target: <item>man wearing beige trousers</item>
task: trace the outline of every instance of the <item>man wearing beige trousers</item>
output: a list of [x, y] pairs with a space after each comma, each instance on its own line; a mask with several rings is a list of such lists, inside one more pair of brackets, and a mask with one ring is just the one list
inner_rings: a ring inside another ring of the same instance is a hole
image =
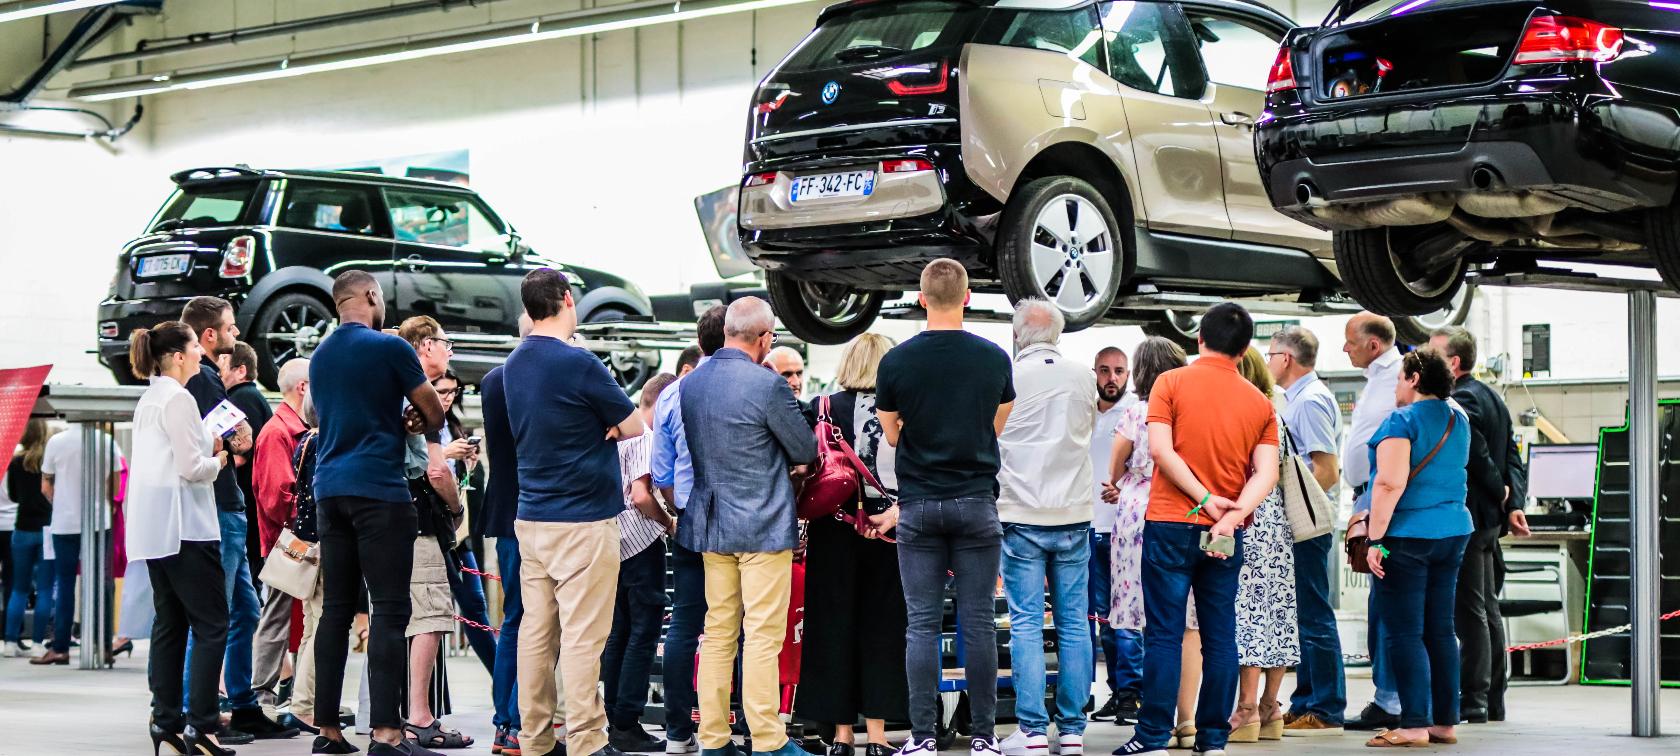
[[569, 729], [564, 751], [572, 756], [623, 756], [608, 743], [606, 712], [598, 687], [601, 655], [612, 623], [619, 566], [620, 532], [615, 518], [623, 508], [616, 441], [640, 435], [644, 430], [636, 409], [596, 355], [568, 343], [576, 328], [577, 314], [567, 280], [551, 268], [540, 268], [526, 275], [521, 287], [522, 300], [534, 324], [531, 333], [504, 363], [505, 402], [518, 457], [519, 497], [515, 526], [520, 552], [520, 580], [524, 610], [519, 636], [518, 679], [522, 756], [550, 756], [561, 752], [552, 731], [557, 695], [553, 671], [557, 654], [565, 697], [564, 717]]
[[751, 732], [754, 755], [799, 756], [803, 752], [788, 740], [779, 718], [778, 656], [784, 640], [790, 591], [792, 550], [797, 540], [793, 475], [801, 475], [816, 456], [815, 439], [788, 384], [779, 375], [760, 366], [773, 341], [773, 315], [766, 301], [750, 297], [732, 302], [725, 317], [725, 346], [685, 378], [684, 393], [707, 401], [685, 401], [680, 408], [694, 469], [694, 486], [678, 528], [678, 544], [703, 555], [707, 611], [700, 653], [697, 690], [700, 713], [699, 741], [702, 756], [737, 756], [729, 725], [729, 702], [737, 639], [745, 632], [742, 690], [743, 709]]

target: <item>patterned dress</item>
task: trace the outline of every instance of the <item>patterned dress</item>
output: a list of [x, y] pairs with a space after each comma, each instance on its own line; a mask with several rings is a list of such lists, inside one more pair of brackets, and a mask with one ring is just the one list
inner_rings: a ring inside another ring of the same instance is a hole
[[1119, 494], [1116, 519], [1111, 540], [1111, 602], [1109, 624], [1116, 629], [1139, 630], [1146, 624], [1142, 588], [1142, 537], [1154, 468], [1149, 449], [1147, 433], [1147, 402], [1139, 401], [1125, 411], [1115, 428], [1115, 439], [1124, 438], [1132, 442], [1133, 450], [1124, 473], [1117, 483]]
[[1293, 533], [1285, 513], [1280, 489], [1274, 489], [1256, 510], [1253, 523], [1244, 534], [1244, 561], [1240, 571], [1237, 595], [1237, 642], [1240, 665], [1263, 668], [1292, 667], [1300, 662], [1293, 552]]

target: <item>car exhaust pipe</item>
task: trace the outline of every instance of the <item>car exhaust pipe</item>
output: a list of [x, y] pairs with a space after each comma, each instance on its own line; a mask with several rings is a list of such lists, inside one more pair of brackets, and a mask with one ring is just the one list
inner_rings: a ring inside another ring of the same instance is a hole
[[1322, 200], [1318, 195], [1316, 188], [1309, 181], [1302, 181], [1296, 185], [1295, 196], [1298, 204], [1305, 206], [1313, 206], [1323, 204]]
[[1471, 182], [1475, 189], [1484, 191], [1493, 189], [1502, 183], [1502, 179], [1499, 173], [1493, 168], [1485, 164], [1474, 166], [1471, 175]]

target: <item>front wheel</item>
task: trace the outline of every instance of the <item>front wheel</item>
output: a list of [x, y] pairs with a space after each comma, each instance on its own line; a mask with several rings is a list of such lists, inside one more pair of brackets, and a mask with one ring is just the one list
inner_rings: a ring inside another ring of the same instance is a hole
[[1036, 180], [1019, 189], [1004, 213], [996, 250], [1000, 277], [1011, 304], [1035, 297], [1054, 303], [1065, 317], [1065, 331], [1077, 331], [1095, 324], [1108, 312], [1127, 273], [1125, 246], [1121, 238], [1122, 231], [1105, 197], [1088, 182], [1073, 177], [1049, 177]]
[[1421, 346], [1426, 344], [1437, 329], [1449, 326], [1461, 326], [1467, 321], [1477, 288], [1469, 283], [1461, 287], [1446, 307], [1434, 312], [1423, 315], [1398, 317], [1392, 319], [1398, 341], [1413, 346]]
[[775, 314], [793, 335], [810, 344], [823, 345], [837, 345], [846, 343], [867, 331], [877, 318], [885, 297], [883, 292], [858, 289], [844, 284], [801, 281], [784, 272], [771, 270], [765, 274], [766, 285]]
[[1462, 287], [1469, 264], [1466, 253], [1474, 242], [1441, 223], [1434, 226], [1363, 229], [1337, 232], [1334, 237], [1334, 252], [1342, 281], [1351, 295], [1371, 312], [1392, 317], [1429, 315], [1448, 307]]

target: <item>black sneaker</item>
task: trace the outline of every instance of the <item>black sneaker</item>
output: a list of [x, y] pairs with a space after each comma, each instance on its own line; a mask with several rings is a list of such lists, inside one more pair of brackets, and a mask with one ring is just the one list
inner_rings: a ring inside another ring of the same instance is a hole
[[[613, 745], [609, 741], [609, 744], [599, 749], [590, 756], [625, 756], [624, 752]], [[662, 750], [663, 745], [659, 746]]]
[[1119, 702], [1115, 721], [1117, 725], [1136, 725], [1141, 707], [1141, 701], [1138, 694], [1131, 692], [1122, 692], [1117, 695]]
[[285, 727], [268, 718], [260, 707], [236, 709], [232, 714], [230, 725], [235, 729], [249, 733], [257, 739], [289, 739], [299, 735], [300, 730], [294, 727]]
[[1134, 740], [1130, 740], [1112, 752], [1113, 756], [1167, 756], [1168, 752], [1163, 748], [1149, 748]]
[[321, 735], [314, 738], [311, 752], [312, 756], [343, 756], [358, 753], [359, 749], [345, 740], [334, 740]]
[[1358, 717], [1344, 722], [1344, 729], [1356, 731], [1380, 731], [1399, 727], [1400, 719], [1398, 715], [1390, 714], [1374, 703], [1368, 703]]
[[1105, 700], [1104, 705], [1091, 714], [1090, 719], [1093, 721], [1107, 721], [1114, 720], [1118, 715], [1120, 706], [1119, 693]]
[[224, 746], [235, 746], [252, 744], [256, 739], [254, 735], [232, 726], [225, 726], [216, 735], [217, 741]]
[[617, 726], [609, 725], [608, 735], [610, 747], [624, 753], [663, 753], [666, 742], [651, 735], [639, 725], [621, 728]]

